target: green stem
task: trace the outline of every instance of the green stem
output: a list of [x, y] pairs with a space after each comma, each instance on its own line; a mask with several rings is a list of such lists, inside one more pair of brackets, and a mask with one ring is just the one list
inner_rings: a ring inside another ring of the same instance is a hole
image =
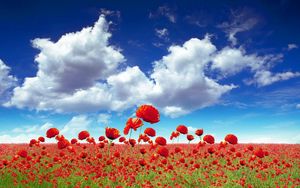
[[113, 141], [109, 140], [107, 153], [108, 157], [109, 159], [110, 157], [110, 146], [112, 142]]

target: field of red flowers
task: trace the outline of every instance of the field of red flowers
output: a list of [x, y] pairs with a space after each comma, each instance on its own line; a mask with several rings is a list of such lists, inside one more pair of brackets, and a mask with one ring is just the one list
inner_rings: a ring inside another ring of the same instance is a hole
[[[123, 131], [123, 137], [118, 129], [107, 127], [104, 135], [96, 139], [90, 136], [87, 130], [81, 131], [76, 138], [69, 140], [59, 134], [59, 130], [51, 127], [44, 136], [30, 140], [28, 144], [0, 144], [0, 187], [126, 187], [259, 187], [300, 187], [300, 145], [268, 144], [238, 144], [238, 138], [233, 134], [225, 135], [224, 140], [216, 144], [213, 135], [204, 135], [203, 128], [190, 133], [185, 125], [179, 125], [170, 135], [170, 140], [185, 136], [188, 142], [196, 139], [200, 140], [198, 144], [167, 144], [167, 139], [156, 134], [155, 128], [151, 128], [152, 124], [159, 122], [159, 112], [152, 105], [141, 105], [136, 112], [137, 117], [129, 118]], [[131, 138], [131, 132], [140, 130], [141, 134], [137, 140]], [[58, 144], [46, 144], [48, 139], [56, 140]]]

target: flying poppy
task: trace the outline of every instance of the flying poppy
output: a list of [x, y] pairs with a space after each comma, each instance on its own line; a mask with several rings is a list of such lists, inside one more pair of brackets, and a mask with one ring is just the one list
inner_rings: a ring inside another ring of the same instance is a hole
[[83, 140], [89, 137], [90, 135], [88, 131], [81, 131], [78, 135], [78, 139], [81, 140]]
[[214, 144], [215, 140], [213, 136], [211, 135], [205, 135], [203, 138], [203, 139], [206, 143], [213, 144]]
[[105, 130], [106, 137], [110, 139], [111, 140], [118, 139], [116, 138], [120, 137], [120, 134], [118, 129], [114, 128], [106, 127], [106, 132]]
[[203, 134], [203, 129], [197, 129], [195, 132], [196, 135], [198, 136], [202, 136]]
[[59, 134], [59, 130], [55, 128], [51, 128], [47, 130], [46, 135], [47, 138], [52, 138]]
[[187, 134], [188, 132], [188, 128], [184, 125], [179, 125], [179, 127], [178, 125], [176, 129], [179, 133], [183, 134]]
[[156, 123], [160, 121], [160, 115], [157, 109], [151, 105], [141, 105], [136, 111], [136, 116], [142, 119], [147, 122], [152, 123], [150, 124]]
[[238, 140], [236, 136], [232, 134], [228, 134], [225, 138], [225, 142], [226, 141], [231, 144], [233, 144], [233, 145], [238, 143]]
[[144, 131], [144, 133], [151, 137], [157, 136], [156, 135], [156, 131], [152, 128], [146, 128]]
[[163, 137], [158, 137], [155, 139], [155, 143], [156, 143], [162, 146], [166, 145], [167, 142], [165, 138]]

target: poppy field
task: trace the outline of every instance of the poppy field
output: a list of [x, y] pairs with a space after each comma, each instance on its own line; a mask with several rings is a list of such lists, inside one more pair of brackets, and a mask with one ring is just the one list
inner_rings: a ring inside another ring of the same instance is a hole
[[[27, 144], [0, 144], [0, 187], [113, 187], [119, 188], [124, 187], [258, 187], [300, 187], [300, 144], [239, 144], [237, 136], [231, 133], [224, 135], [224, 140], [216, 141], [213, 135], [205, 134], [205, 130], [199, 128], [194, 132], [189, 132], [186, 125], [178, 125], [176, 130], [171, 131], [168, 138], [155, 134], [159, 127], [154, 124], [159, 122], [160, 115], [157, 109], [150, 105], [141, 105], [136, 112], [136, 117], [129, 118], [122, 131], [112, 127], [106, 127], [105, 135], [101, 135], [97, 138], [91, 137], [88, 130], [83, 130], [69, 140], [60, 134], [59, 130], [53, 127], [38, 138], [32, 138]], [[138, 140], [131, 138], [132, 131], [140, 131]], [[187, 144], [176, 143], [177, 137], [186, 138]], [[197, 145], [189, 142], [197, 140]], [[50, 140], [57, 143], [46, 143]]]

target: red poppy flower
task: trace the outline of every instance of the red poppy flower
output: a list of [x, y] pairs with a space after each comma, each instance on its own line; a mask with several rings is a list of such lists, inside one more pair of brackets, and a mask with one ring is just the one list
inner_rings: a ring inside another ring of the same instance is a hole
[[146, 134], [151, 137], [157, 136], [156, 135], [156, 131], [152, 128], [146, 128], [144, 132]]
[[59, 134], [59, 130], [55, 128], [51, 128], [47, 130], [46, 135], [47, 138], [52, 138]]
[[187, 134], [188, 132], [188, 128], [184, 125], [179, 125], [176, 129], [179, 133], [183, 134]]
[[235, 145], [233, 144], [237, 144], [238, 140], [236, 136], [232, 134], [228, 134], [225, 138], [225, 142], [226, 141], [229, 143]]
[[195, 132], [196, 135], [198, 136], [202, 136], [203, 134], [203, 129], [197, 129]]
[[20, 150], [18, 153], [19, 156], [23, 158], [25, 158], [29, 155], [28, 154], [26, 150]]
[[78, 135], [78, 139], [81, 140], [83, 140], [89, 137], [90, 135], [88, 131], [81, 131]]
[[192, 141], [194, 138], [194, 136], [192, 135], [187, 135], [187, 139], [190, 141]]
[[124, 137], [120, 137], [119, 140], [119, 142], [123, 142], [127, 139]]
[[209, 147], [207, 151], [209, 152], [207, 153], [213, 154], [215, 152], [214, 148], [210, 147]]
[[105, 137], [104, 136], [100, 136], [98, 140], [100, 141], [104, 141], [105, 139]]
[[135, 130], [136, 132], [137, 128], [138, 128], [142, 126], [143, 125], [143, 121], [139, 118], [135, 118], [137, 117], [133, 118], [129, 118], [127, 122], [126, 121], [126, 126], [127, 126]]
[[71, 144], [76, 144], [77, 143], [77, 139], [76, 138], [72, 138], [74, 139], [71, 139]]
[[105, 130], [106, 137], [110, 139], [111, 140], [118, 139], [116, 138], [120, 137], [120, 134], [118, 129], [114, 128], [112, 128], [106, 127], [106, 132]]
[[146, 149], [145, 148], [141, 148], [140, 151], [141, 154], [145, 154], [146, 153]]
[[58, 141], [57, 145], [58, 147], [58, 149], [63, 149], [69, 146], [70, 144], [70, 142], [66, 139]]
[[259, 149], [254, 152], [254, 153], [257, 157], [262, 158], [264, 157], [264, 153], [262, 149], [260, 147]]
[[124, 135], [128, 135], [130, 128], [129, 126], [125, 126], [123, 131]]
[[145, 166], [146, 165], [146, 161], [144, 159], [140, 159], [139, 162], [139, 163], [141, 166]]
[[129, 143], [133, 148], [136, 144], [136, 140], [134, 139], [129, 139]]
[[175, 153], [178, 153], [182, 151], [180, 147], [176, 147], [175, 149]]
[[173, 138], [177, 138], [178, 137], [180, 133], [176, 131], [174, 131], [171, 133], [170, 140], [172, 140]]
[[41, 136], [42, 137], [40, 137], [37, 139], [41, 142], [45, 142], [45, 138]]
[[29, 146], [30, 145], [31, 146], [35, 145], [38, 141], [35, 139], [31, 139], [30, 142]]
[[165, 138], [163, 137], [157, 137], [155, 140], [156, 143], [163, 146], [166, 145], [167, 142]]
[[136, 114], [136, 116], [143, 119], [145, 121], [151, 123], [151, 124], [156, 123], [160, 121], [160, 115], [157, 109], [151, 105], [142, 105], [137, 109]]
[[159, 147], [157, 153], [162, 156], [164, 157], [168, 157], [169, 153], [169, 150], [165, 147]]
[[206, 143], [213, 144], [214, 144], [215, 141], [213, 136], [211, 135], [205, 135], [203, 138], [203, 139]]

